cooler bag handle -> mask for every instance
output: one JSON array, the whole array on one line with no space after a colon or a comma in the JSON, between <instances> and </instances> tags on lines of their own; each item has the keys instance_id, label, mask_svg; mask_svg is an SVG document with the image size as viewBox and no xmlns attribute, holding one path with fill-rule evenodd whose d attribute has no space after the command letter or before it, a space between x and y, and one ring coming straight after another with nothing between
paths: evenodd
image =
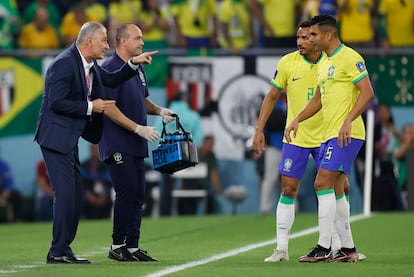
<instances>
[{"instance_id":1,"label":"cooler bag handle","mask_svg":"<svg viewBox=\"0 0 414 277\"><path fill-rule=\"evenodd\" d=\"M179 120L179 116L178 115L174 113L174 114L169 115L173 117L174 117L176 122L176 131L182 131L182 133L188 137L186 134L189 133L185 131ZM163 121L163 127L161 135L161 139L162 138L166 135L166 125Z\"/></svg>"},{"instance_id":2,"label":"cooler bag handle","mask_svg":"<svg viewBox=\"0 0 414 277\"><path fill-rule=\"evenodd\" d=\"M162 121L163 127L161 135L161 139L162 138L166 135L166 123L165 125L164 121ZM178 116L178 115L174 113L174 114L169 115L172 117L175 117L177 120Z\"/></svg>"}]
</instances>

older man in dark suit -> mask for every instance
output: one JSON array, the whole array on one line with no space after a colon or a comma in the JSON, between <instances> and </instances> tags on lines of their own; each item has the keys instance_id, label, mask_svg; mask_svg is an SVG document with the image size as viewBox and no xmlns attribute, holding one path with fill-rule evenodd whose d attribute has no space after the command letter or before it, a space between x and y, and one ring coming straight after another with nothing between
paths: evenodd
<instances>
[{"instance_id":1,"label":"older man in dark suit","mask_svg":"<svg viewBox=\"0 0 414 277\"><path fill-rule=\"evenodd\" d=\"M151 63L152 57L157 51L147 52L131 58L122 68L114 72L107 72L96 63L96 59L104 59L104 52L109 49L106 29L102 24L94 22L87 22L82 26L75 43L58 55L51 63L46 73L45 90L36 130L35 139L40 146L55 195L54 203L53 238L46 262L51 263L78 263L89 264L89 260L77 258L72 251L70 245L75 238L79 221L82 196L82 186L79 166L78 141L81 136L91 143L98 143L102 134L102 114L107 106L115 101L106 101L102 91L103 86L114 87L135 75L138 64ZM140 130L141 136L154 138L160 135L151 127L143 126Z\"/></svg>"}]
</instances>

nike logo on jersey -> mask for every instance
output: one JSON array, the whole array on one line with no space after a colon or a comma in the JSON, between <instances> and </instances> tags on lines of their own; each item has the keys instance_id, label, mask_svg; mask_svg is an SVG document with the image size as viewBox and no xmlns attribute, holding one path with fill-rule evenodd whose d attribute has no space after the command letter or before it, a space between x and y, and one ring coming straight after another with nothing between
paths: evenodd
<instances>
[{"instance_id":1,"label":"nike logo on jersey","mask_svg":"<svg viewBox=\"0 0 414 277\"><path fill-rule=\"evenodd\" d=\"M294 78L296 77L292 78L292 80L293 82L298 80L302 78Z\"/></svg>"}]
</instances>

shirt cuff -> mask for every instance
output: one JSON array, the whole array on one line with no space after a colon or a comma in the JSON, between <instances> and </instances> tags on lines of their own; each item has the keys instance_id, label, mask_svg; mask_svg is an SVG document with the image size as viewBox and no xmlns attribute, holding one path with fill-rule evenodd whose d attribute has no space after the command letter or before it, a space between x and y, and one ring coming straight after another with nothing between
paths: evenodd
<instances>
[{"instance_id":1,"label":"shirt cuff","mask_svg":"<svg viewBox=\"0 0 414 277\"><path fill-rule=\"evenodd\" d=\"M88 101L88 104L87 115L91 115L93 110L93 105L92 101Z\"/></svg>"},{"instance_id":2,"label":"shirt cuff","mask_svg":"<svg viewBox=\"0 0 414 277\"><path fill-rule=\"evenodd\" d=\"M128 63L129 65L134 71L138 69L139 65L140 64L133 64L131 60L129 58Z\"/></svg>"}]
</instances>

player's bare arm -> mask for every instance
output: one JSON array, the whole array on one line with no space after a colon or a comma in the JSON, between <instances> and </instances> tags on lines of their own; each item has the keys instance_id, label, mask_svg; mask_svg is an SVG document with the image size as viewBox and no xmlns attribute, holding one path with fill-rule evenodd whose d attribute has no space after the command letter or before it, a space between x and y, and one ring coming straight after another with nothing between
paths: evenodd
<instances>
[{"instance_id":1,"label":"player's bare arm","mask_svg":"<svg viewBox=\"0 0 414 277\"><path fill-rule=\"evenodd\" d=\"M288 143L291 143L292 139L291 134L292 131L293 133L293 138L297 137L296 136L297 131L299 127L299 123L311 117L319 111L322 107L321 100L321 95L320 90L318 87L317 89L314 96L310 99L306 106L297 115L290 123L285 129L285 131L284 136Z\"/></svg>"},{"instance_id":2,"label":"player's bare arm","mask_svg":"<svg viewBox=\"0 0 414 277\"><path fill-rule=\"evenodd\" d=\"M260 155L266 147L265 142L264 135L263 131L267 121L282 91L272 86L271 86L266 95L262 103L259 116L257 121L256 130L253 141L253 146L252 144L253 149L256 153Z\"/></svg>"},{"instance_id":3,"label":"player's bare arm","mask_svg":"<svg viewBox=\"0 0 414 277\"><path fill-rule=\"evenodd\" d=\"M357 83L356 86L359 89L360 93L356 102L354 106L346 118L338 134L338 144L341 148L343 145L347 146L351 141L351 131L352 121L354 120L364 112L368 104L374 96L373 88L372 87L368 76L366 76Z\"/></svg>"}]
</instances>

